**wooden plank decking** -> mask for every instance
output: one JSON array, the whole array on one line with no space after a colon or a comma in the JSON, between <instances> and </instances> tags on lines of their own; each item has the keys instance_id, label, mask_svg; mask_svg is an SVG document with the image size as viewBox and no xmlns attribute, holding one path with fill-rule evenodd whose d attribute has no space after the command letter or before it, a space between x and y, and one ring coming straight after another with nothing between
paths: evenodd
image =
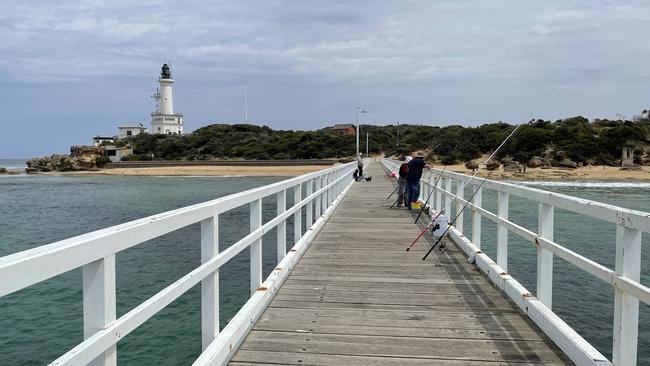
<instances>
[{"instance_id":1,"label":"wooden plank decking","mask_svg":"<svg viewBox=\"0 0 650 366\"><path fill-rule=\"evenodd\" d=\"M418 243L413 251L406 252L405 248L418 235L419 227L413 224L413 217L402 209L388 209L391 203L385 199L394 188L384 177L378 163L373 162L367 169L374 181L356 183L333 216L323 229L254 327L232 360L231 365L414 365L447 364L451 365L556 364L571 363L548 338L473 266L467 263L464 255L451 243L442 254L438 250L425 262L420 259L432 241Z\"/></svg>"}]
</instances>

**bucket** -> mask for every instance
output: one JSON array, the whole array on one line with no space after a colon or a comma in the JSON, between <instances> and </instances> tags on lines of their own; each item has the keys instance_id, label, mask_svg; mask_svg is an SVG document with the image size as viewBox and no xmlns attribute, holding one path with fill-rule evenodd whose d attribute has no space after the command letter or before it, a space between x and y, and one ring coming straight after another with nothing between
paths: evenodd
<instances>
[{"instance_id":1,"label":"bucket","mask_svg":"<svg viewBox=\"0 0 650 366\"><path fill-rule=\"evenodd\" d=\"M432 231L432 235L438 238L444 235L447 230L448 224L449 224L447 216L444 214L440 214L440 216L437 212L433 212L431 217L436 217L437 214L438 215L437 217L433 225L435 228L437 223L439 226L437 229Z\"/></svg>"}]
</instances>

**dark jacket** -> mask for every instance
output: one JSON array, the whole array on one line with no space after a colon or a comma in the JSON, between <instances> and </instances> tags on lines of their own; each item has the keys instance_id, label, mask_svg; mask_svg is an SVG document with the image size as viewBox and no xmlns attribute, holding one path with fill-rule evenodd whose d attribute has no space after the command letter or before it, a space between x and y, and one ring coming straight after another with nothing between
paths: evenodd
<instances>
[{"instance_id":1,"label":"dark jacket","mask_svg":"<svg viewBox=\"0 0 650 366\"><path fill-rule=\"evenodd\" d=\"M416 157L408 163L408 173L406 179L410 181L419 181L422 175L423 169L426 163L423 157Z\"/></svg>"}]
</instances>

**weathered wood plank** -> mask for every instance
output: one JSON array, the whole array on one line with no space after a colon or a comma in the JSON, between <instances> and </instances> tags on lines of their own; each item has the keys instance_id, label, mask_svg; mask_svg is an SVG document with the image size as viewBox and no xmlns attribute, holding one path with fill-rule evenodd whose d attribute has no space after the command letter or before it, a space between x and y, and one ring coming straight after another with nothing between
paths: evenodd
<instances>
[{"instance_id":1,"label":"weathered wood plank","mask_svg":"<svg viewBox=\"0 0 650 366\"><path fill-rule=\"evenodd\" d=\"M416 213L388 208L393 202L385 200L393 188L376 165L370 165L366 171L380 179L356 184L276 295L233 359L232 365L428 365L432 363L446 365L549 365L570 363L537 327L508 300L501 291L494 287L475 266L468 264L463 253L450 242L446 251L435 250L427 262L420 259L434 241L426 236L409 253L404 250L427 223L412 224Z\"/></svg>"}]
</instances>

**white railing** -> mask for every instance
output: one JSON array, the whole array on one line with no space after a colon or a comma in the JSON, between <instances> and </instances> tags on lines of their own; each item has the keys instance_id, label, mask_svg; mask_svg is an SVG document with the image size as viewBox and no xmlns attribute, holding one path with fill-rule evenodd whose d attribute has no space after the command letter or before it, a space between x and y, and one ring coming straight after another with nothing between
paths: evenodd
<instances>
[{"instance_id":1,"label":"white railing","mask_svg":"<svg viewBox=\"0 0 650 366\"><path fill-rule=\"evenodd\" d=\"M84 341L54 361L52 365L116 365L116 343L195 285L201 282L202 355L195 361L194 365L217 365L226 363L232 356L270 300L274 292L285 279L350 187L355 163L350 163L276 183L107 228L0 258L0 297L7 295L81 266L83 275L83 309ZM115 256L118 252L195 223L201 223L201 265L116 320L116 277ZM219 331L219 268L246 248L250 248L250 285L251 297L223 330ZM219 214L244 205L250 206L250 233L223 251L219 252ZM262 283L262 236L277 226L277 266ZM262 198L277 196L277 216L262 225ZM291 215L294 223L294 246L286 253L286 221ZM294 206L286 208L287 190L293 190ZM302 211L306 214L306 232L302 233ZM303 187L306 191L303 199Z\"/></svg>"},{"instance_id":2,"label":"white railing","mask_svg":"<svg viewBox=\"0 0 650 366\"><path fill-rule=\"evenodd\" d=\"M468 205L472 218L471 241L464 235L462 214L448 234L496 285L505 291L518 305L576 364L583 365L636 365L638 334L639 300L650 305L650 289L640 283L642 232L650 233L650 213L633 210L561 194L509 183L487 180ZM553 256L560 257L578 268L611 285L615 290L613 349L611 362L585 340L552 311L553 279ZM616 252L615 269L610 269L555 242L553 238L554 212L555 207L616 225ZM456 212L460 211L467 201L462 197L467 184L471 184L473 193L483 178L470 179L467 175L436 169L424 173L421 182L421 197L427 197L431 189L435 189L432 206L438 211L445 206L448 215L452 198L457 195L455 202ZM508 235L509 231L533 243L537 251L537 291L535 297L508 273ZM538 233L508 220L509 195L517 196L538 204ZM481 251L481 221L482 217L497 225L496 243L497 257L495 262ZM482 190L497 191L497 214L481 207ZM395 172L398 168L397 161L385 159L381 161L386 170ZM441 175L439 182L434 188L433 181ZM452 192L452 182L455 182L456 192ZM444 205L440 196L444 196Z\"/></svg>"}]
</instances>

